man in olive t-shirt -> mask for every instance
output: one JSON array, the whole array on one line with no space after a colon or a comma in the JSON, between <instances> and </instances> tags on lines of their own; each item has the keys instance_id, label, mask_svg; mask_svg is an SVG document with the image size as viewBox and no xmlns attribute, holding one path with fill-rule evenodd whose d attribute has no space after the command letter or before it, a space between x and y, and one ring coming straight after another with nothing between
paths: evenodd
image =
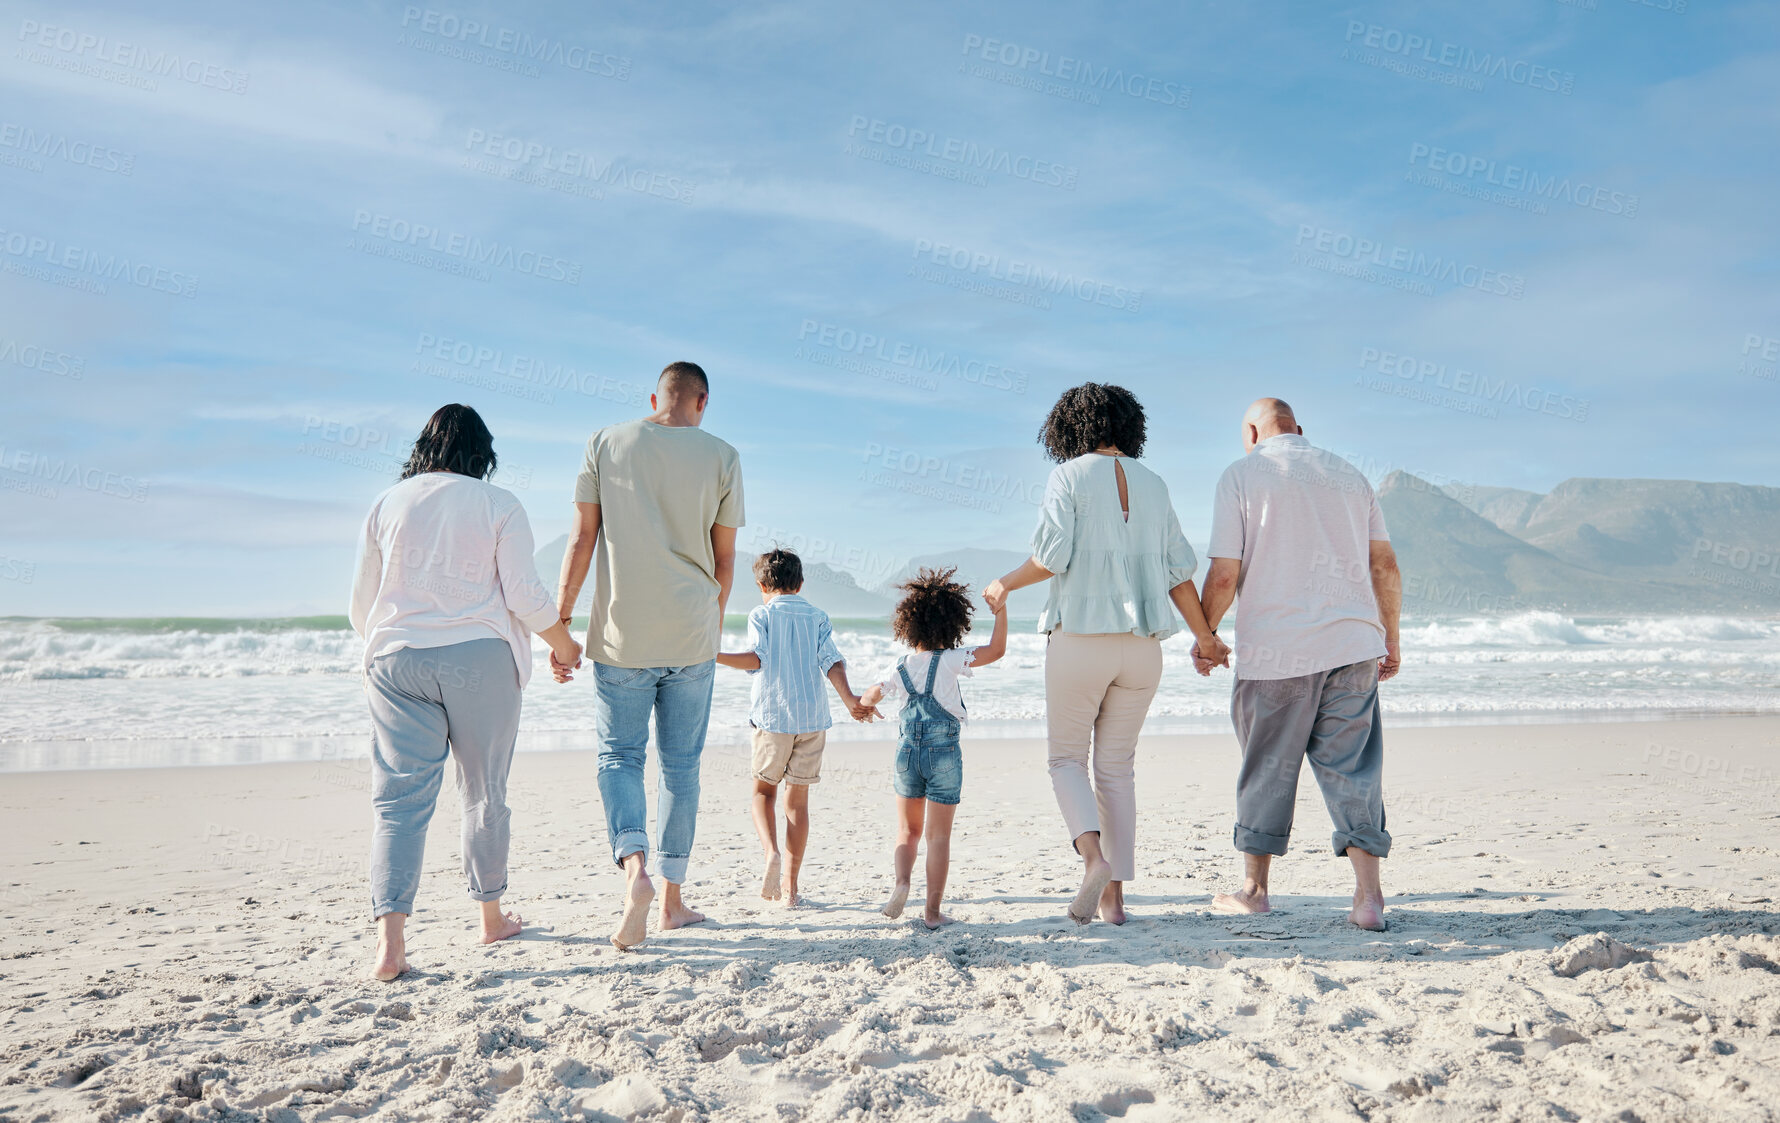
<instances>
[{"instance_id":1,"label":"man in olive t-shirt","mask_svg":"<svg viewBox=\"0 0 1780 1123\"><path fill-rule=\"evenodd\" d=\"M660 783L657 796L657 870L666 882L659 922L664 931L705 919L680 900L696 826L700 762L707 729L722 621L733 578L736 531L744 522L740 457L730 445L700 428L708 400L708 378L696 364L681 362L663 370L648 417L603 428L592 435L575 491L575 516L563 565L557 606L565 622L571 615L591 563L596 576L585 655L594 663L599 784L614 861L626 871L628 890L624 918L612 942L623 950L642 942L654 889L647 872L647 804L643 784L650 715L655 714ZM560 682L572 669L552 664Z\"/></svg>"}]
</instances>

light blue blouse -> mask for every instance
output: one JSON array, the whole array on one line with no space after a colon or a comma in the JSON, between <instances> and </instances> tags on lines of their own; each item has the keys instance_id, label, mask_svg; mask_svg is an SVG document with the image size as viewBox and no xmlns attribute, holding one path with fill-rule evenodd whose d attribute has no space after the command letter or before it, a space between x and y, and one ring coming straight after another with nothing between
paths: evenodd
<instances>
[{"instance_id":1,"label":"light blue blouse","mask_svg":"<svg viewBox=\"0 0 1780 1123\"><path fill-rule=\"evenodd\" d=\"M1198 562L1179 525L1165 481L1136 460L1091 453L1056 466L1050 474L1039 523L1032 540L1033 558L1054 575L1039 630L1080 634L1130 633L1164 639L1180 631L1180 620L1168 592L1193 576ZM1125 468L1130 514L1128 522L1122 515L1114 460Z\"/></svg>"}]
</instances>

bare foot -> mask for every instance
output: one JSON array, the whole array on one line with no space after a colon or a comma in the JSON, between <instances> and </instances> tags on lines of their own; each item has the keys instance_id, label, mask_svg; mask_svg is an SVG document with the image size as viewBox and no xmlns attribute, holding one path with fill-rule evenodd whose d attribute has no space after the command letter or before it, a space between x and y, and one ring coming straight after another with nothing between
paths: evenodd
<instances>
[{"instance_id":1,"label":"bare foot","mask_svg":"<svg viewBox=\"0 0 1780 1123\"><path fill-rule=\"evenodd\" d=\"M1124 924L1127 919L1124 903L1121 883L1114 881L1109 883L1100 896L1098 917L1116 926Z\"/></svg>"},{"instance_id":2,"label":"bare foot","mask_svg":"<svg viewBox=\"0 0 1780 1123\"><path fill-rule=\"evenodd\" d=\"M778 900L781 896L781 857L779 853L775 852L768 856L761 892L762 899L769 900Z\"/></svg>"},{"instance_id":3,"label":"bare foot","mask_svg":"<svg viewBox=\"0 0 1780 1123\"><path fill-rule=\"evenodd\" d=\"M501 914L500 922L491 928L485 921L480 943L489 944L512 937L520 933L523 927L523 918L515 913L507 912Z\"/></svg>"},{"instance_id":4,"label":"bare foot","mask_svg":"<svg viewBox=\"0 0 1780 1123\"><path fill-rule=\"evenodd\" d=\"M1245 887L1241 892L1215 895L1211 903L1211 912L1224 915L1261 914L1270 912L1271 908L1266 891L1258 888Z\"/></svg>"},{"instance_id":5,"label":"bare foot","mask_svg":"<svg viewBox=\"0 0 1780 1123\"><path fill-rule=\"evenodd\" d=\"M893 919L898 918L903 910L910 891L910 883L903 882L896 884L889 899L882 909L882 914Z\"/></svg>"},{"instance_id":6,"label":"bare foot","mask_svg":"<svg viewBox=\"0 0 1780 1123\"><path fill-rule=\"evenodd\" d=\"M1083 881L1068 910L1068 915L1080 925L1086 925L1092 920L1096 906L1112 877L1112 867L1102 859L1085 865Z\"/></svg>"},{"instance_id":7,"label":"bare foot","mask_svg":"<svg viewBox=\"0 0 1780 1123\"><path fill-rule=\"evenodd\" d=\"M623 915L620 926L611 938L612 944L620 950L629 950L640 945L645 939L648 910L655 896L655 888L646 873L640 873L630 881Z\"/></svg>"},{"instance_id":8,"label":"bare foot","mask_svg":"<svg viewBox=\"0 0 1780 1123\"><path fill-rule=\"evenodd\" d=\"M936 930L941 927L955 923L955 919L948 915L929 910L924 914L923 921L928 930Z\"/></svg>"},{"instance_id":9,"label":"bare foot","mask_svg":"<svg viewBox=\"0 0 1780 1123\"><path fill-rule=\"evenodd\" d=\"M795 909L801 907L803 902L798 892L794 889L787 889L783 898L783 904L786 909Z\"/></svg>"},{"instance_id":10,"label":"bare foot","mask_svg":"<svg viewBox=\"0 0 1780 1123\"><path fill-rule=\"evenodd\" d=\"M664 931L673 930L707 920L707 916L679 902L672 903L664 901L659 917L659 927Z\"/></svg>"},{"instance_id":11,"label":"bare foot","mask_svg":"<svg viewBox=\"0 0 1780 1123\"><path fill-rule=\"evenodd\" d=\"M1384 906L1381 898L1364 898L1356 894L1353 906L1348 916L1349 923L1368 931L1384 931L1388 929L1388 923L1384 916Z\"/></svg>"},{"instance_id":12,"label":"bare foot","mask_svg":"<svg viewBox=\"0 0 1780 1123\"><path fill-rule=\"evenodd\" d=\"M409 970L404 947L397 945L392 945L380 939L375 963L371 975L374 980L383 982L392 981Z\"/></svg>"}]
</instances>

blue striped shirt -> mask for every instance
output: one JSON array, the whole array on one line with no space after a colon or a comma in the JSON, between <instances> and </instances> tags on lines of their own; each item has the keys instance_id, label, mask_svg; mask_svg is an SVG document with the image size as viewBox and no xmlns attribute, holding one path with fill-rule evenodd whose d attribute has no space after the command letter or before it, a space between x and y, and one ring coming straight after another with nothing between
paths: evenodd
<instances>
[{"instance_id":1,"label":"blue striped shirt","mask_svg":"<svg viewBox=\"0 0 1780 1123\"><path fill-rule=\"evenodd\" d=\"M825 676L833 665L843 661L833 641L829 615L797 594L781 594L749 612L749 646L762 662L752 687L751 722L760 729L781 733L810 733L832 727Z\"/></svg>"}]
</instances>

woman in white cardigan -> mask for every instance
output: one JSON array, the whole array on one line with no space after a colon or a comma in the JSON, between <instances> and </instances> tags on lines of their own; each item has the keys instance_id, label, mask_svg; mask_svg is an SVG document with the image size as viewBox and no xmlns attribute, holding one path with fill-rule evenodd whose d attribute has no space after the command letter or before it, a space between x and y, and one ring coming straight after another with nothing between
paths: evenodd
<instances>
[{"instance_id":1,"label":"woman in white cardigan","mask_svg":"<svg viewBox=\"0 0 1780 1123\"><path fill-rule=\"evenodd\" d=\"M426 828L436 804L447 756L452 757L463 808L462 853L471 898L480 903L484 944L517 935L524 921L499 907L506 888L510 821L505 792L518 728L521 692L532 670L531 633L538 632L564 667L578 666L581 652L535 571L532 534L524 509L512 493L484 481L497 465L490 433L473 408L453 403L435 412L418 438L399 482L377 497L365 521L350 611L352 626L366 641L364 665L374 733L372 783L374 826L371 865L371 904L381 935L372 977L387 981L406 971L404 926L419 885Z\"/></svg>"},{"instance_id":2,"label":"woman in white cardigan","mask_svg":"<svg viewBox=\"0 0 1780 1123\"><path fill-rule=\"evenodd\" d=\"M1039 631L1046 632L1046 707L1050 778L1071 839L1083 863L1082 885L1067 912L1079 925L1098 915L1116 925L1125 922L1123 884L1135 876L1135 747L1162 673L1161 641L1179 630L1176 612L1186 621L1211 664L1224 664L1229 651L1207 625L1192 577L1196 564L1161 478L1137 460L1145 445L1146 421L1138 399L1121 387L1091 382L1064 392L1053 408L1039 437L1056 466L1050 476L1030 559L985 589L985 598L998 610L1010 591L1052 579Z\"/></svg>"}]
</instances>

